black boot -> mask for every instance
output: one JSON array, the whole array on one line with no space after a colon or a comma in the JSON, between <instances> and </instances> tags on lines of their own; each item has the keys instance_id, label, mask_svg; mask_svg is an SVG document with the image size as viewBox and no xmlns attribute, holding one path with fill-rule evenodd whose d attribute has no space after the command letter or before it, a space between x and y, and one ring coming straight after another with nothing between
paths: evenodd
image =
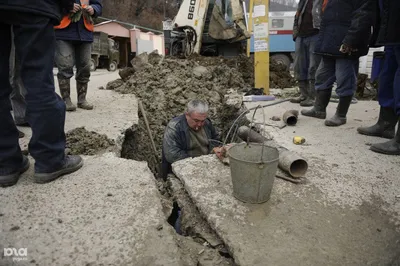
<instances>
[{"instance_id":1,"label":"black boot","mask_svg":"<svg viewBox=\"0 0 400 266\"><path fill-rule=\"evenodd\" d=\"M393 155L400 155L400 117L398 117L398 121L399 120L397 132L395 136L392 140L389 141L384 143L374 144L370 147L371 150L375 152L384 154Z\"/></svg>"},{"instance_id":2,"label":"black boot","mask_svg":"<svg viewBox=\"0 0 400 266\"><path fill-rule=\"evenodd\" d=\"M289 101L292 103L299 103L307 99L307 82L305 81L299 81L299 87L300 93L301 93L299 97L295 98L293 98Z\"/></svg>"},{"instance_id":3,"label":"black boot","mask_svg":"<svg viewBox=\"0 0 400 266\"><path fill-rule=\"evenodd\" d=\"M303 101L300 102L300 106L306 107L313 106L314 104L316 92L315 91L315 81L313 80L308 80L307 83L307 98Z\"/></svg>"},{"instance_id":4,"label":"black boot","mask_svg":"<svg viewBox=\"0 0 400 266\"><path fill-rule=\"evenodd\" d=\"M331 118L326 120L325 123L326 126L330 126L334 127L346 124L347 120L346 116L350 105L352 100L352 95L350 96L340 97L339 102L335 115Z\"/></svg>"},{"instance_id":5,"label":"black boot","mask_svg":"<svg viewBox=\"0 0 400 266\"><path fill-rule=\"evenodd\" d=\"M325 119L326 117L326 107L328 106L332 91L332 88L328 88L330 89L316 91L316 97L315 101L314 106L312 109L308 110L303 110L302 109L301 114L305 116L313 117L321 119Z\"/></svg>"},{"instance_id":6,"label":"black boot","mask_svg":"<svg viewBox=\"0 0 400 266\"><path fill-rule=\"evenodd\" d=\"M61 79L59 78L58 80L61 96L65 103L66 107L66 111L74 111L76 110L76 106L74 105L73 104L70 97L70 80L68 79Z\"/></svg>"},{"instance_id":7,"label":"black boot","mask_svg":"<svg viewBox=\"0 0 400 266\"><path fill-rule=\"evenodd\" d=\"M93 105L88 103L86 99L87 91L88 87L88 83L85 83L77 82L78 103L78 108L84 109L87 110L91 110L93 109Z\"/></svg>"},{"instance_id":8,"label":"black boot","mask_svg":"<svg viewBox=\"0 0 400 266\"><path fill-rule=\"evenodd\" d=\"M385 107L381 107L378 120L376 124L372 126L368 127L359 127L357 130L359 133L364 135L381 137L390 139L394 138L395 134L395 128L397 121L397 117L394 111L394 109Z\"/></svg>"}]
</instances>

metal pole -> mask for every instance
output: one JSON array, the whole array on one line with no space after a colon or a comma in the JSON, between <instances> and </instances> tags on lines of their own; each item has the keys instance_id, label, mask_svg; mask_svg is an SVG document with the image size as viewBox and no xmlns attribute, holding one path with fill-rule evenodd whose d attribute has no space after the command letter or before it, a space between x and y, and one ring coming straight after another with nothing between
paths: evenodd
<instances>
[{"instance_id":1,"label":"metal pole","mask_svg":"<svg viewBox=\"0 0 400 266\"><path fill-rule=\"evenodd\" d=\"M254 51L255 75L255 88L263 88L264 94L269 95L269 53L269 22L268 24L269 16L269 0L251 0L251 6L252 16L250 19L253 25Z\"/></svg>"}]
</instances>

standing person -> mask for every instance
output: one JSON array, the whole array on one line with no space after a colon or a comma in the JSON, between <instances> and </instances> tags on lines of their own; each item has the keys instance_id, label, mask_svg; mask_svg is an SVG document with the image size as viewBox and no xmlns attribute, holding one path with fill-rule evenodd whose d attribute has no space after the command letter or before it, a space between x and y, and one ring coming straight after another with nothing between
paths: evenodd
<instances>
[{"instance_id":1,"label":"standing person","mask_svg":"<svg viewBox=\"0 0 400 266\"><path fill-rule=\"evenodd\" d=\"M35 168L34 181L38 183L50 182L65 174L71 173L82 167L83 163L81 156L65 156L65 135L64 131L65 115L65 105L55 91L53 75L53 67L55 47L54 25L58 24L61 18L60 11L61 7L72 9L72 2L64 0L60 1L54 0L0 0L0 34L2 38L0 45L0 94L0 187L15 185L21 174L29 168L29 159L22 155L18 140L18 132L10 112L10 98L11 88L9 80L9 63L11 47L11 28L15 35L15 46L21 65L21 78L27 94L25 99L27 103L26 118L32 129L32 137L29 144L29 152L35 160Z\"/></svg>"},{"instance_id":2,"label":"standing person","mask_svg":"<svg viewBox=\"0 0 400 266\"><path fill-rule=\"evenodd\" d=\"M75 0L73 9L65 13L60 25L56 26L56 55L55 60L58 70L57 77L61 95L65 102L67 111L75 111L76 107L72 102L70 96L70 79L74 75L73 68L76 65L76 72L75 77L78 96L78 108L89 110L93 109L93 105L87 102L86 98L90 73L91 47L93 40L93 34L94 26L92 18L101 15L102 11L102 0Z\"/></svg>"},{"instance_id":3,"label":"standing person","mask_svg":"<svg viewBox=\"0 0 400 266\"><path fill-rule=\"evenodd\" d=\"M357 129L360 134L382 137L392 139L384 143L374 144L369 148L374 152L392 155L400 155L400 121L400 94L400 6L399 0L379 0L379 5L380 13L378 13L378 23L373 35L377 37L375 45L385 45L385 55L383 68L380 76L379 83L378 97L380 108L379 118L376 124L370 127L362 127ZM396 123L399 123L397 133L395 134Z\"/></svg>"},{"instance_id":4,"label":"standing person","mask_svg":"<svg viewBox=\"0 0 400 266\"><path fill-rule=\"evenodd\" d=\"M320 55L314 53L315 51L315 45L318 39L318 36L321 19L322 0L300 0L295 17L293 29L293 39L296 43L295 48L295 54L294 71L295 77L298 82L301 95L297 98L291 100L292 103L300 103L301 106L312 106L315 98L315 74L321 59Z\"/></svg>"},{"instance_id":5,"label":"standing person","mask_svg":"<svg viewBox=\"0 0 400 266\"><path fill-rule=\"evenodd\" d=\"M316 74L316 98L314 106L311 110L301 110L302 115L322 119L326 119L326 108L328 105L331 97L333 84L337 81L337 87L336 91L339 97L339 103L335 115L331 118L325 121L325 126L340 126L347 122L347 113L356 89L357 81L357 72L356 67L359 57L366 55L368 52L368 47L374 16L374 0L324 0L322 7L322 18L320 30L316 47L316 53L321 54L322 59Z\"/></svg>"}]
</instances>

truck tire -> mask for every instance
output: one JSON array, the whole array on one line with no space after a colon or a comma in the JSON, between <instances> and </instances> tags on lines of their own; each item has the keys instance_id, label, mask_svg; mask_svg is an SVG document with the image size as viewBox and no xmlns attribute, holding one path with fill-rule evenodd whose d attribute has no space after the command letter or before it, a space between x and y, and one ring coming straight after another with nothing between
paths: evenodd
<instances>
[{"instance_id":1,"label":"truck tire","mask_svg":"<svg viewBox=\"0 0 400 266\"><path fill-rule=\"evenodd\" d=\"M91 73L92 71L96 71L97 67L96 65L96 61L92 58L90 61L90 69Z\"/></svg>"},{"instance_id":2,"label":"truck tire","mask_svg":"<svg viewBox=\"0 0 400 266\"><path fill-rule=\"evenodd\" d=\"M283 54L275 54L271 56L271 60L273 60L277 62L279 64L281 64L287 67L286 68L288 71L290 68L291 63L291 59L287 55Z\"/></svg>"},{"instance_id":3,"label":"truck tire","mask_svg":"<svg viewBox=\"0 0 400 266\"><path fill-rule=\"evenodd\" d=\"M110 62L110 63L107 69L109 70L107 71L113 72L117 70L117 62L114 61Z\"/></svg>"}]
</instances>

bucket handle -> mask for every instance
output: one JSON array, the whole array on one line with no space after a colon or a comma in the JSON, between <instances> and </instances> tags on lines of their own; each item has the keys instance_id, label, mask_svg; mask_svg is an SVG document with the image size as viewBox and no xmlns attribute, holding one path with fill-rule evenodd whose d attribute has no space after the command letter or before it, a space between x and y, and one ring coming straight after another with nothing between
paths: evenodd
<instances>
[{"instance_id":1,"label":"bucket handle","mask_svg":"<svg viewBox=\"0 0 400 266\"><path fill-rule=\"evenodd\" d=\"M238 118L234 121L227 135L223 144L225 146L230 135L234 127L236 129L233 131L232 140L234 140L237 135L238 131L238 126L237 124L243 116L250 112L250 110L247 110L240 114ZM254 124L254 121L255 115L258 109L263 108L263 106L259 105L258 106L254 108L254 112L252 117L251 124ZM261 158L260 162L262 163L263 162L262 158L263 158L265 144L263 141L262 145ZM265 112L263 110L263 124L264 128L266 124L265 116ZM249 146L250 138L250 133L247 138L246 147Z\"/></svg>"}]
</instances>

